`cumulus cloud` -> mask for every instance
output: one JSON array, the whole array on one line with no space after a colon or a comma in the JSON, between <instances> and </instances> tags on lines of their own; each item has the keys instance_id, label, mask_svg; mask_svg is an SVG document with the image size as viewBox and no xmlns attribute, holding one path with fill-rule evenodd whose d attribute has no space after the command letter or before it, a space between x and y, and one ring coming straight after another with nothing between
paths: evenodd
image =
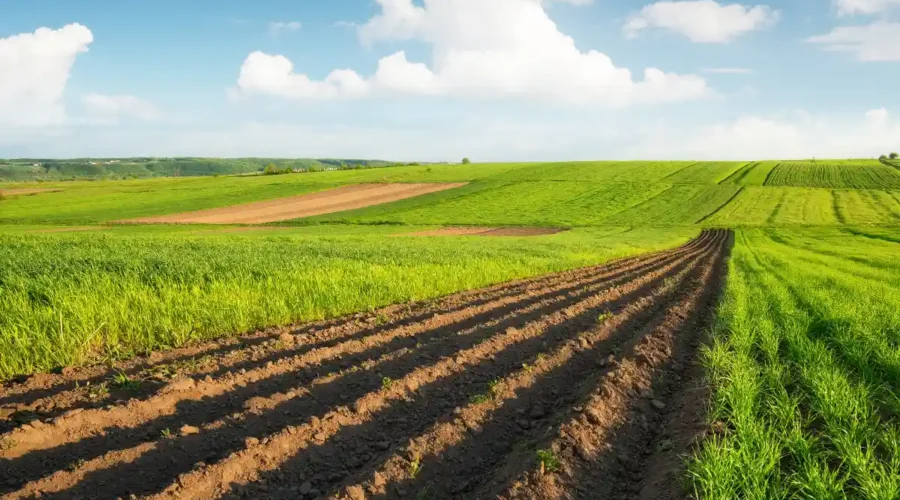
<instances>
[{"instance_id":1,"label":"cumulus cloud","mask_svg":"<svg viewBox=\"0 0 900 500\"><path fill-rule=\"evenodd\" d=\"M895 146L900 135L900 121L892 118L886 109L879 108L854 117L818 116L801 113L785 117L744 116L730 122L701 127L687 136L674 132L651 147L661 158L667 150L670 156L686 158L709 159L725 159L806 158L812 157L831 158L873 157Z\"/></svg>"},{"instance_id":2,"label":"cumulus cloud","mask_svg":"<svg viewBox=\"0 0 900 500\"><path fill-rule=\"evenodd\" d=\"M147 101L131 95L115 95L87 94L82 100L84 106L91 115L99 119L109 121L117 121L122 118L133 117L147 121L153 121L161 118L162 114L155 105Z\"/></svg>"},{"instance_id":3,"label":"cumulus cloud","mask_svg":"<svg viewBox=\"0 0 900 500\"><path fill-rule=\"evenodd\" d=\"M852 53L859 61L900 61L900 23L879 21L866 25L835 27L830 33L808 38L808 42L823 45L826 50Z\"/></svg>"},{"instance_id":4,"label":"cumulus cloud","mask_svg":"<svg viewBox=\"0 0 900 500\"><path fill-rule=\"evenodd\" d=\"M693 0L689 1L663 1L646 6L628 19L623 29L627 37L636 37L643 31L654 28L659 28L683 35L696 43L727 43L746 33L767 28L775 24L780 16L779 12L767 6L759 5L751 7L738 4L723 5L713 0Z\"/></svg>"},{"instance_id":5,"label":"cumulus cloud","mask_svg":"<svg viewBox=\"0 0 900 500\"><path fill-rule=\"evenodd\" d=\"M875 14L887 11L892 8L896 7L900 7L900 0L834 0L834 4L837 9L839 14L843 15L866 14Z\"/></svg>"},{"instance_id":6,"label":"cumulus cloud","mask_svg":"<svg viewBox=\"0 0 900 500\"><path fill-rule=\"evenodd\" d=\"M77 55L87 51L94 38L89 29L79 24L71 24L59 29L40 28L32 33L26 33L0 39L0 124L23 126L44 126L62 123L66 117L63 99L66 86Z\"/></svg>"},{"instance_id":7,"label":"cumulus cloud","mask_svg":"<svg viewBox=\"0 0 900 500\"><path fill-rule=\"evenodd\" d=\"M430 64L410 60L403 50L380 59L375 74L366 78L349 69L335 70L323 80L314 80L295 70L291 61L282 56L255 52L248 56L241 69L237 87L242 94L264 94L299 100L349 98L389 94L436 95L489 98L510 96L618 106L640 103L696 99L711 93L704 79L695 75L680 75L653 68L644 70L642 79L635 79L629 69L616 67L609 57L595 50L580 51L573 39L560 31L545 10L549 0L426 0L421 7L410 0L377 0L382 11L356 30L364 46L384 41L422 41L432 48ZM584 0L564 0L571 4L585 4Z\"/></svg>"},{"instance_id":8,"label":"cumulus cloud","mask_svg":"<svg viewBox=\"0 0 900 500\"><path fill-rule=\"evenodd\" d=\"M286 33L290 33L299 31L302 27L301 23L297 21L291 21L287 22L283 21L275 21L269 23L269 33L273 36L277 36Z\"/></svg>"}]
</instances>

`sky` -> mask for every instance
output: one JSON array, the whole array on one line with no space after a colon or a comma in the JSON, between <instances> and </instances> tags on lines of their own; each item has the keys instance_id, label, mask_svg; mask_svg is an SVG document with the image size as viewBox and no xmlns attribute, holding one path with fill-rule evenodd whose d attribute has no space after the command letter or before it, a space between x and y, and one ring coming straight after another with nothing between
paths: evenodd
<instances>
[{"instance_id":1,"label":"sky","mask_svg":"<svg viewBox=\"0 0 900 500\"><path fill-rule=\"evenodd\" d=\"M244 156L373 158L401 161L524 161L650 159L745 159L870 157L900 149L900 0L772 0L744 3L710 0L261 0L173 0L137 1L1 0L0 5L0 157Z\"/></svg>"}]
</instances>

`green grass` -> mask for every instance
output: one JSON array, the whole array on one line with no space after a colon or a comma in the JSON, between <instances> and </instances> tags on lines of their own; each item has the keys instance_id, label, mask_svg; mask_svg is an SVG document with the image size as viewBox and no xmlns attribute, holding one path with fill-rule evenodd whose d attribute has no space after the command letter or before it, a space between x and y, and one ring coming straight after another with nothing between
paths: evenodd
<instances>
[{"instance_id":1,"label":"green grass","mask_svg":"<svg viewBox=\"0 0 900 500\"><path fill-rule=\"evenodd\" d=\"M597 263L614 258L675 246L696 234L697 229L659 230L585 229L536 238L396 238L397 227L316 227L295 229L287 233L208 233L197 235L183 233L142 233L136 228L114 233L0 234L0 379L66 365L116 358L273 325L331 317L393 303L424 299L507 280Z\"/></svg>"},{"instance_id":2,"label":"green grass","mask_svg":"<svg viewBox=\"0 0 900 500\"><path fill-rule=\"evenodd\" d=\"M679 171L665 179L666 181L675 184L719 184L730 178L749 164L745 162L700 162Z\"/></svg>"},{"instance_id":3,"label":"green grass","mask_svg":"<svg viewBox=\"0 0 900 500\"><path fill-rule=\"evenodd\" d=\"M357 223L476 225L590 226L602 223L606 217L650 199L666 190L669 185L648 183L642 184L589 183L558 181L505 183L483 181L455 190L450 190L430 196L338 214L333 214L311 219L311 221L339 221Z\"/></svg>"},{"instance_id":4,"label":"green grass","mask_svg":"<svg viewBox=\"0 0 900 500\"><path fill-rule=\"evenodd\" d=\"M766 186L786 186L836 188L872 189L900 189L900 174L897 170L874 161L866 162L840 162L825 161L813 163L782 163L777 166L765 182Z\"/></svg>"},{"instance_id":5,"label":"green grass","mask_svg":"<svg viewBox=\"0 0 900 500\"><path fill-rule=\"evenodd\" d=\"M646 201L605 219L603 223L613 225L625 225L638 227L646 226L692 225L699 223L716 212L725 205L740 191L741 187L733 185L677 185Z\"/></svg>"},{"instance_id":6,"label":"green grass","mask_svg":"<svg viewBox=\"0 0 900 500\"><path fill-rule=\"evenodd\" d=\"M900 496L900 400L896 392L900 378L900 294L898 244L883 237L866 237L839 230L759 230L740 230L730 263L726 294L718 313L712 344L703 356L714 391L710 418L719 432L705 441L688 468L697 496L711 499L752 498L858 498L891 499Z\"/></svg>"}]
</instances>

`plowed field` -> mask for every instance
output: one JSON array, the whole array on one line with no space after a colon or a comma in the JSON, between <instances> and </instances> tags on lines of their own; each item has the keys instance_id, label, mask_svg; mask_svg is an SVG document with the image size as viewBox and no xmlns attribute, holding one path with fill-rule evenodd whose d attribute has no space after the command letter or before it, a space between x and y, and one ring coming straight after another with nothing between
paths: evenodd
<instances>
[{"instance_id":1,"label":"plowed field","mask_svg":"<svg viewBox=\"0 0 900 500\"><path fill-rule=\"evenodd\" d=\"M705 400L695 355L720 290L732 237L728 231L708 231L679 249L449 296L431 303L398 306L267 335L258 335L169 352L108 370L94 368L35 377L0 388L0 494L5 498L192 498L679 498L682 457L702 430Z\"/></svg>"},{"instance_id":2,"label":"plowed field","mask_svg":"<svg viewBox=\"0 0 900 500\"><path fill-rule=\"evenodd\" d=\"M396 201L463 186L466 183L396 183L394 184L358 184L287 198L282 198L232 206L164 216L142 218L125 221L135 223L193 223L216 224L253 224L274 222L356 209Z\"/></svg>"}]
</instances>

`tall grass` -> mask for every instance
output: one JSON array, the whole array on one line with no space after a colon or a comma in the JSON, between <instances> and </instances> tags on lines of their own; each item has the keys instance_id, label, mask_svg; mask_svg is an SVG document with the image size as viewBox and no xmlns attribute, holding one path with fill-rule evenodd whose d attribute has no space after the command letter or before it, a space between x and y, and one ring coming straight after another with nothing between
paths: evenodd
<instances>
[{"instance_id":1,"label":"tall grass","mask_svg":"<svg viewBox=\"0 0 900 500\"><path fill-rule=\"evenodd\" d=\"M394 237L377 228L372 231L333 232L290 235L227 235L63 233L40 235L0 233L0 379L56 367L130 355L268 326L331 317L388 304L429 298L511 279L597 263L614 258L675 246L687 240L695 231L671 231L585 230L538 238L452 238Z\"/></svg>"},{"instance_id":2,"label":"tall grass","mask_svg":"<svg viewBox=\"0 0 900 500\"><path fill-rule=\"evenodd\" d=\"M711 416L718 433L705 441L689 467L697 497L716 499L747 498L855 498L896 499L900 493L900 399L895 392L900 385L900 287L897 243L834 231L741 230L732 259L725 298L720 308L713 343L704 356L714 391Z\"/></svg>"}]
</instances>

